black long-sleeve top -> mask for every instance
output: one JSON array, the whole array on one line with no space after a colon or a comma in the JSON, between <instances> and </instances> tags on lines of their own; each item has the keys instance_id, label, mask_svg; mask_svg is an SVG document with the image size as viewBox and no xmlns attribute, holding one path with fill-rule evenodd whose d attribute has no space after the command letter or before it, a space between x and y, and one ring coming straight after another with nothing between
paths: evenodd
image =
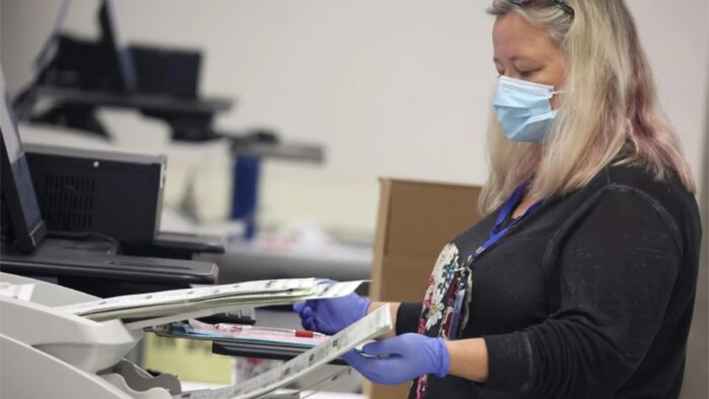
<instances>
[{"instance_id":1,"label":"black long-sleeve top","mask_svg":"<svg viewBox=\"0 0 709 399\"><path fill-rule=\"evenodd\" d=\"M418 398L536 398L593 399L678 398L683 375L686 343L692 316L698 270L701 236L700 217L695 199L674 176L658 182L644 166L608 166L585 187L563 197L547 201L533 213L519 222L495 245L484 252L471 263L472 287L469 304L469 319L461 331L460 338L484 337L489 354L489 373L487 381L482 384L454 376L439 378L432 375L425 376L424 391ZM438 262L458 267L464 258L487 240L498 215L498 209L456 238L445 249ZM433 336L446 336L441 329L420 330L433 313L420 303L405 303L400 307L397 319L397 334L417 331ZM414 382L409 398L416 398L418 380ZM434 274L444 269L437 265Z\"/></svg>"}]
</instances>

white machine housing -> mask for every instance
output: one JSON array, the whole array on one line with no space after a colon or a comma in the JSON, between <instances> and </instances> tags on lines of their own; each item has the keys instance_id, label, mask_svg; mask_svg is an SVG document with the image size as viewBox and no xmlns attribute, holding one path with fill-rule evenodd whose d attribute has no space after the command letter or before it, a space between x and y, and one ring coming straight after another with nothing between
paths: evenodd
<instances>
[{"instance_id":1,"label":"white machine housing","mask_svg":"<svg viewBox=\"0 0 709 399\"><path fill-rule=\"evenodd\" d=\"M148 399L170 399L173 395L181 393L181 386L176 377L169 375L153 376L123 358L144 336L141 330L129 331L120 320L97 322L54 309L59 306L95 300L99 298L60 286L37 280L4 273L0 273L0 281L12 284L34 284L34 290L30 301L0 296L0 391L0 399L37 398Z\"/></svg>"}]
</instances>

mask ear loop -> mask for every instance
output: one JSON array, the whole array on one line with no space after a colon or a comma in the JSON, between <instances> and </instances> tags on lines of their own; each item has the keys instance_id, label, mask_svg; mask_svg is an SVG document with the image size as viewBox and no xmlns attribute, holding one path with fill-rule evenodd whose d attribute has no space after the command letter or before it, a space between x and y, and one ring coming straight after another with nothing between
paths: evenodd
<instances>
[{"instance_id":1,"label":"mask ear loop","mask_svg":"<svg viewBox=\"0 0 709 399\"><path fill-rule=\"evenodd\" d=\"M560 90L556 91L552 91L550 96L549 99L550 101L553 97L554 99L554 96L565 93L565 90Z\"/></svg>"}]
</instances>

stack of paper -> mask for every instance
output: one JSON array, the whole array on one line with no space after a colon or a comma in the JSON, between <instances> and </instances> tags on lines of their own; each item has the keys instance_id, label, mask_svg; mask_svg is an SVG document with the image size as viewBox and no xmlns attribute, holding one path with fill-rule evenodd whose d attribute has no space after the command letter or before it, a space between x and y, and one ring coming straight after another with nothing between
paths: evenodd
<instances>
[{"instance_id":1,"label":"stack of paper","mask_svg":"<svg viewBox=\"0 0 709 399\"><path fill-rule=\"evenodd\" d=\"M225 285L220 285L117 297L60 307L56 309L98 321L121 319L128 328L136 329L225 312L247 307L291 304L310 299L332 298L346 295L355 291L362 281L336 283L319 281L315 279L289 279L256 281Z\"/></svg>"},{"instance_id":2,"label":"stack of paper","mask_svg":"<svg viewBox=\"0 0 709 399\"><path fill-rule=\"evenodd\" d=\"M200 322L196 320L189 320L189 322L182 321L154 327L150 330L160 336L174 338L182 338L213 341L212 352L230 356L259 358L281 360L289 360L314 347L326 341L330 336L316 332L290 329L233 324L209 324ZM340 360L335 360L332 364L345 364Z\"/></svg>"},{"instance_id":3,"label":"stack of paper","mask_svg":"<svg viewBox=\"0 0 709 399\"><path fill-rule=\"evenodd\" d=\"M282 305L295 303L310 299L332 298L347 295L355 291L362 281L338 283L319 281L315 279L290 279L257 281L242 283L118 297L55 308L61 311L99 321L120 319L129 328L144 328L243 308L277 304ZM174 399L249 399L263 396L289 384L316 368L334 360L359 345L393 329L389 305L385 305L334 336L325 339L315 346L276 368L248 380L222 389L193 391L174 395Z\"/></svg>"},{"instance_id":4,"label":"stack of paper","mask_svg":"<svg viewBox=\"0 0 709 399\"><path fill-rule=\"evenodd\" d=\"M391 320L390 307L386 305L378 309L367 316L318 345L278 367L250 379L225 388L210 390L192 391L172 396L176 399L249 399L259 397L291 383L300 377L340 356L367 341L377 337L389 331L393 328Z\"/></svg>"}]
</instances>

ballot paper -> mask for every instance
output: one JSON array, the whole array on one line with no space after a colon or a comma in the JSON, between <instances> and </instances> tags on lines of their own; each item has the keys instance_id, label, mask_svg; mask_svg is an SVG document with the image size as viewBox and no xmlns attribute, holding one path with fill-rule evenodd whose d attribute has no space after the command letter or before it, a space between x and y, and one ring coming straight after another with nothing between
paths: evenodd
<instances>
[{"instance_id":1,"label":"ballot paper","mask_svg":"<svg viewBox=\"0 0 709 399\"><path fill-rule=\"evenodd\" d=\"M305 347L312 347L327 340L329 336L318 332L302 330L297 330L285 328L265 327L253 325L249 325L222 323L213 324L205 323L193 319L189 319L188 323L174 323L169 331L189 337L193 337L201 335L213 339L223 339L231 341L239 341L264 344L267 343Z\"/></svg>"},{"instance_id":2,"label":"ballot paper","mask_svg":"<svg viewBox=\"0 0 709 399\"><path fill-rule=\"evenodd\" d=\"M339 282L330 282L309 278L307 279L279 279L247 282L235 284L210 286L152 293L123 296L59 307L58 310L85 317L95 321L103 321L117 319L123 320L126 327L133 329L141 328L220 313L248 307L291 304L310 299L319 299L343 296L353 292L365 281Z\"/></svg>"},{"instance_id":3,"label":"ballot paper","mask_svg":"<svg viewBox=\"0 0 709 399\"><path fill-rule=\"evenodd\" d=\"M316 284L308 294L287 292L276 294L263 293L254 295L235 297L224 300L195 301L187 305L171 306L171 311L164 309L143 309L145 313L151 312L160 316L142 317L138 318L136 312L129 316L121 317L126 327L131 330L135 330L176 321L207 316L220 313L233 311L247 307L259 307L273 305L288 305L311 299L323 299L344 296L354 292L365 280L348 282L321 282ZM272 280L287 284L287 280ZM107 320L104 316L93 320Z\"/></svg>"},{"instance_id":4,"label":"ballot paper","mask_svg":"<svg viewBox=\"0 0 709 399\"><path fill-rule=\"evenodd\" d=\"M237 346L244 349L248 348L280 354L286 353L293 357L327 340L331 336L313 331L239 324L221 323L214 324L204 323L193 319L186 322L182 321L152 327L148 330L159 336L174 338L184 338L211 341L220 344L226 344L230 347ZM272 357L277 360L281 357Z\"/></svg>"},{"instance_id":5,"label":"ballot paper","mask_svg":"<svg viewBox=\"0 0 709 399\"><path fill-rule=\"evenodd\" d=\"M246 295L270 295L286 292L311 292L318 283L314 278L301 279L253 281L235 284L206 286L198 288L191 288L122 296L59 307L58 309L77 315L84 316L112 312L125 311L130 314L130 309L181 303Z\"/></svg>"},{"instance_id":6,"label":"ballot paper","mask_svg":"<svg viewBox=\"0 0 709 399\"><path fill-rule=\"evenodd\" d=\"M300 377L346 353L362 343L377 337L393 329L389 304L377 309L377 310L311 349L277 367L250 379L225 388L208 390L191 391L172 396L176 399L249 399L259 397L291 383Z\"/></svg>"}]
</instances>

